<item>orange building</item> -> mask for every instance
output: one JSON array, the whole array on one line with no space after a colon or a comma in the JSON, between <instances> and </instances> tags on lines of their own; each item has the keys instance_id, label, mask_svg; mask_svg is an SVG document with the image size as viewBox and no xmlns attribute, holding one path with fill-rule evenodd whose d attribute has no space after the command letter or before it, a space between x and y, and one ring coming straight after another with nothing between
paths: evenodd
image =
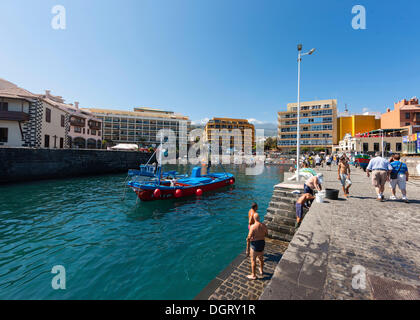
<instances>
[{"instance_id":1,"label":"orange building","mask_svg":"<svg viewBox=\"0 0 420 320\"><path fill-rule=\"evenodd\" d=\"M409 100L404 99L394 104L394 110L387 109L387 112L381 116L381 129L392 129L410 126L416 126L420 125L420 107L419 103L418 98L415 97Z\"/></svg>"}]
</instances>

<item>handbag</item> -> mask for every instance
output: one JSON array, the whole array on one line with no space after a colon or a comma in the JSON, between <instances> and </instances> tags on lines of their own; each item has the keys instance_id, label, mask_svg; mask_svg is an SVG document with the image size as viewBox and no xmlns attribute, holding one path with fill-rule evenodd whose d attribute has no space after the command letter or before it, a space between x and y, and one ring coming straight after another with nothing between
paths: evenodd
<instances>
[{"instance_id":1,"label":"handbag","mask_svg":"<svg viewBox=\"0 0 420 320\"><path fill-rule=\"evenodd\" d=\"M390 175L390 178L393 180L398 178L398 173L399 173L402 166L402 162L401 161L400 166L397 172L392 171Z\"/></svg>"}]
</instances>

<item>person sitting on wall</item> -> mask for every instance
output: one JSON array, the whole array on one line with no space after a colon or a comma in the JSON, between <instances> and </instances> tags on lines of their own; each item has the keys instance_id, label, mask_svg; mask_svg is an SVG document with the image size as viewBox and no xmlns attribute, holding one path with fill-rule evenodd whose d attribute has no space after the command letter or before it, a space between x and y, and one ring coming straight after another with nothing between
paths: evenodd
<instances>
[{"instance_id":1,"label":"person sitting on wall","mask_svg":"<svg viewBox=\"0 0 420 320\"><path fill-rule=\"evenodd\" d=\"M265 238L268 234L268 230L266 226L262 223L260 223L260 219L258 213L255 213L253 216L254 221L255 221L253 225L251 225L247 239L247 247L246 251L247 257L250 256L251 262L251 274L246 277L251 280L257 280L256 271L256 259L258 258L260 265L260 275L263 275L264 259Z\"/></svg>"}]
</instances>

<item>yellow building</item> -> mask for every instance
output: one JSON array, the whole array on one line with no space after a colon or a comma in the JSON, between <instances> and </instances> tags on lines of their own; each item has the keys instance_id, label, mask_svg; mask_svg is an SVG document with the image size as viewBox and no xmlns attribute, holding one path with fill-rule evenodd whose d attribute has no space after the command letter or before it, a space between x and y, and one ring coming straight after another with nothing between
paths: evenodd
<instances>
[{"instance_id":1,"label":"yellow building","mask_svg":"<svg viewBox=\"0 0 420 320\"><path fill-rule=\"evenodd\" d=\"M215 138L220 140L219 144L221 147L223 138L221 134L217 134L214 131L226 129L230 138L230 147L233 148L234 146L234 142L235 132L232 132L233 129L239 129L240 133L238 132L240 136L242 147L242 151L244 151L244 146L246 142L253 147L255 146L255 129L254 125L250 123L245 119L218 118L214 118L211 120L209 120L205 127L205 133L206 139L210 144ZM245 134L245 129L249 129L251 132L251 136Z\"/></svg>"},{"instance_id":2,"label":"yellow building","mask_svg":"<svg viewBox=\"0 0 420 320\"><path fill-rule=\"evenodd\" d=\"M327 149L331 151L333 144L337 144L337 132L336 128L337 124L337 99L329 99L327 100L319 100L315 101L301 102L300 119L300 140L302 150ZM291 103L287 105L287 111L278 112L278 148L282 151L291 151L296 148L297 134L297 103Z\"/></svg>"},{"instance_id":3,"label":"yellow building","mask_svg":"<svg viewBox=\"0 0 420 320\"><path fill-rule=\"evenodd\" d=\"M337 126L336 124L338 141L343 140L346 134L350 134L353 137L360 133L369 132L380 128L380 119L376 119L374 115L354 115L350 116L344 116L337 118Z\"/></svg>"}]
</instances>

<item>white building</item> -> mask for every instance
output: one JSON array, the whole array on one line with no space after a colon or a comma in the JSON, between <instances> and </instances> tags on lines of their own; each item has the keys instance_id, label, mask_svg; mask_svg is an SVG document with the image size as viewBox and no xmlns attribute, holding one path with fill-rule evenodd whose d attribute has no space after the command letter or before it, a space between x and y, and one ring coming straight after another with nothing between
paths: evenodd
<instances>
[{"instance_id":1,"label":"white building","mask_svg":"<svg viewBox=\"0 0 420 320\"><path fill-rule=\"evenodd\" d=\"M102 148L102 120L97 118L89 111L79 109L79 102L75 102L74 104L66 104L64 99L60 96L53 96L50 91L46 90L45 94L40 96L41 99L47 103L66 111L69 115L68 139L68 143L69 148L77 148L100 149Z\"/></svg>"},{"instance_id":2,"label":"white building","mask_svg":"<svg viewBox=\"0 0 420 320\"><path fill-rule=\"evenodd\" d=\"M67 135L68 131L68 113L60 108L41 99L27 90L20 88L16 85L6 80L0 79L0 146L19 147L52 148L66 148Z\"/></svg>"}]
</instances>

